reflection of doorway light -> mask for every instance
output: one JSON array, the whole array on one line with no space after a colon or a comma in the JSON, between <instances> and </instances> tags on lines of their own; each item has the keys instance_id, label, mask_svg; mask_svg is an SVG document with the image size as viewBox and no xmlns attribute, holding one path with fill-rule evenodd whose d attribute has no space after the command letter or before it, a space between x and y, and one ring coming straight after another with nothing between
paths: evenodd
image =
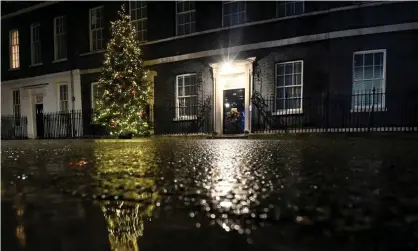
<instances>
[{"instance_id":1,"label":"reflection of doorway light","mask_svg":"<svg viewBox=\"0 0 418 251\"><path fill-rule=\"evenodd\" d=\"M230 107L230 104L229 103L225 103L225 107L228 108Z\"/></svg>"}]
</instances>

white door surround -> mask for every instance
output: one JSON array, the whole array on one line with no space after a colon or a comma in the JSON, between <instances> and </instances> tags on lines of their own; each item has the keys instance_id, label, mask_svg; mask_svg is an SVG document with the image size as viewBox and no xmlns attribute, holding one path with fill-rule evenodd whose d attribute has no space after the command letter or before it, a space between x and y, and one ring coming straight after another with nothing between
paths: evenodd
<instances>
[{"instance_id":1,"label":"white door surround","mask_svg":"<svg viewBox=\"0 0 418 251\"><path fill-rule=\"evenodd\" d=\"M223 130L223 90L245 88L245 123L244 130L250 131L251 129L250 98L252 94L252 82L253 62L255 61L255 57L242 60L236 60L229 62L214 63L210 65L212 67L214 79L213 111L214 129L218 134L222 134Z\"/></svg>"}]
</instances>

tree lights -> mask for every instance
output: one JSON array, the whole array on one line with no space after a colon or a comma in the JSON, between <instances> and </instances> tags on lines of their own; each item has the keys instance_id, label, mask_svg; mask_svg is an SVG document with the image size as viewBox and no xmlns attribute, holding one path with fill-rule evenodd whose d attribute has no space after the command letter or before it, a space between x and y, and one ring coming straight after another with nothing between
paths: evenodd
<instances>
[{"instance_id":1,"label":"tree lights","mask_svg":"<svg viewBox=\"0 0 418 251\"><path fill-rule=\"evenodd\" d=\"M107 45L104 62L98 84L98 92L102 94L102 98L96 99L93 122L110 128L110 135L117 135L129 134L138 135L144 135L148 133L149 127L147 120L146 108L148 99L150 94L150 84L147 78L147 70L144 69L142 59L140 46L136 38L136 33L135 29L131 24L130 16L126 14L124 4L118 13L119 19L111 23L111 38Z\"/></svg>"}]
</instances>

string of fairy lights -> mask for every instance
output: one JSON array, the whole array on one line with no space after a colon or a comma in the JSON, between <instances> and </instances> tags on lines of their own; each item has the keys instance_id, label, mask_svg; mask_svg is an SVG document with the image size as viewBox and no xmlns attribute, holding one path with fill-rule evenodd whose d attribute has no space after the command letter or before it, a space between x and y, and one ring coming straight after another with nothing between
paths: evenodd
<instances>
[{"instance_id":1,"label":"string of fairy lights","mask_svg":"<svg viewBox=\"0 0 418 251\"><path fill-rule=\"evenodd\" d=\"M147 80L147 71L143 66L141 50L136 35L135 28L132 26L130 16L126 13L124 4L118 13L119 19L111 23L111 38L108 43L104 57L103 65L98 83L97 90L103 97L95 100L95 109L93 117L93 122L109 128L111 135L120 135L126 133L131 133L134 135L143 135L150 129L146 119L147 114L145 112L148 99L150 95L150 84Z\"/></svg>"}]
</instances>

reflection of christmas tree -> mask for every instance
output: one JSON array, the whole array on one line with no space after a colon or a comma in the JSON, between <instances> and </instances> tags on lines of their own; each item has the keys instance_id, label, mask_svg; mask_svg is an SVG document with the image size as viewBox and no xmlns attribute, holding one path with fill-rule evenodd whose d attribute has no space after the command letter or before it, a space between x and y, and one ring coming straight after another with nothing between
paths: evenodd
<instances>
[{"instance_id":1,"label":"reflection of christmas tree","mask_svg":"<svg viewBox=\"0 0 418 251\"><path fill-rule=\"evenodd\" d=\"M111 23L111 39L108 43L97 91L104 97L100 99L96 99L94 122L109 127L112 135L120 135L124 133L132 133L136 135L148 134L148 126L145 113L150 90L150 84L147 80L147 71L144 69L139 44L136 38L136 33L130 22L130 16L125 13L124 4L119 12L119 20Z\"/></svg>"},{"instance_id":2,"label":"reflection of christmas tree","mask_svg":"<svg viewBox=\"0 0 418 251\"><path fill-rule=\"evenodd\" d=\"M135 251L139 250L137 241L139 236L143 236L144 227L143 225L145 219L151 216L154 205L149 203L148 207L138 203L131 203L120 201L105 202L101 202L101 208L104 214L107 224L110 245L112 251Z\"/></svg>"}]
</instances>

